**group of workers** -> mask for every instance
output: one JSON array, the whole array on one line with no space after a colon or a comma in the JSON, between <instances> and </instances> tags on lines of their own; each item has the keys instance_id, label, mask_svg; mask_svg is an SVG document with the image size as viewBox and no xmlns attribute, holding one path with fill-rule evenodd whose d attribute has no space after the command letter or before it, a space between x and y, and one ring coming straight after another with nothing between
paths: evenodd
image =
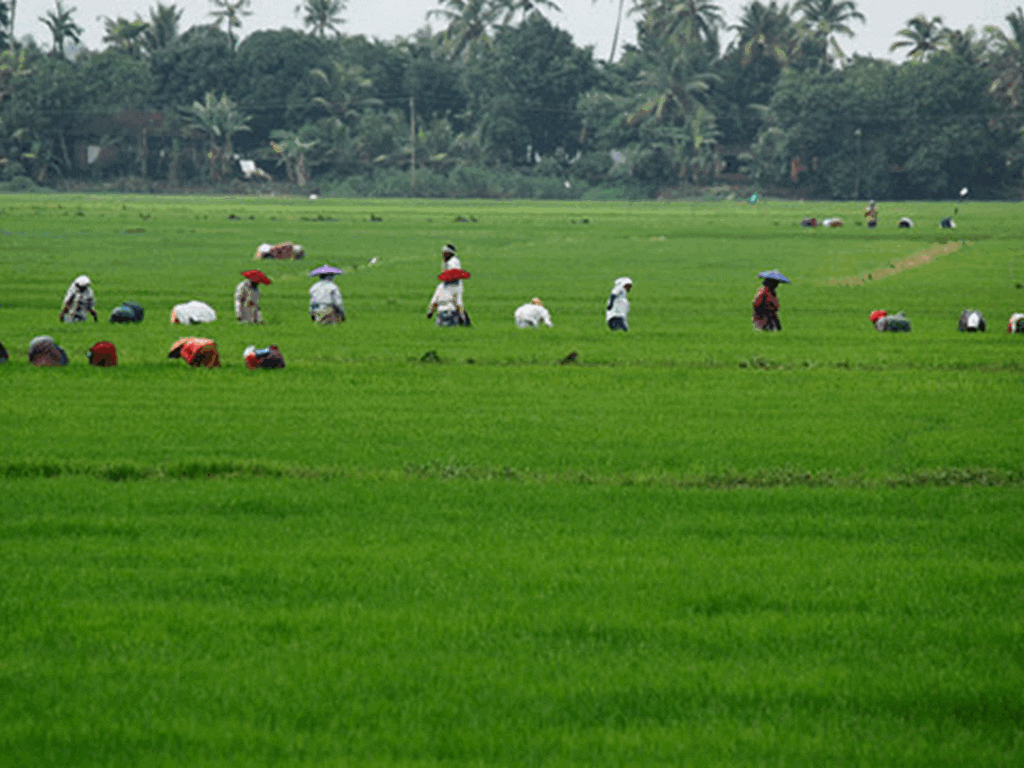
<instances>
[{"instance_id":1,"label":"group of workers","mask_svg":"<svg viewBox=\"0 0 1024 768\"><path fill-rule=\"evenodd\" d=\"M437 286L428 304L427 315L442 327L468 326L472 323L464 301L464 283L471 275L463 269L453 244L447 243L442 250L442 269ZM309 289L309 316L314 323L328 325L344 322L346 317L341 291L333 280L344 271L325 263L308 274L318 279ZM780 331L778 285L791 283L780 271L770 270L757 275L763 280L752 301L752 324L755 330ZM234 312L238 322L264 324L260 307L260 285L271 285L271 279L260 269L242 271L243 280L235 287ZM68 323L83 322L90 316L97 322L96 301L91 279L83 274L74 279L65 294L59 320ZM611 331L629 331L629 296L634 283L628 276L615 279L605 310L605 323ZM182 357L192 365L214 367L220 364L215 342L206 338L189 337L177 340L168 357ZM516 308L512 316L518 328L554 327L551 314L538 296ZM67 365L67 355L49 335L32 339L29 350L29 360L38 365ZM203 302L193 301L175 306L171 314L172 323L191 324L216 320L216 312ZM259 351L253 346L246 349L243 356L248 367L285 367L279 350L272 345ZM910 323L902 312L891 314L877 309L871 315L871 322L879 331L910 331ZM285 243L278 246L261 245L257 250L257 258L303 258L302 247ZM109 342L101 342L88 352L93 365L116 365L116 353ZM135 322L142 319L142 306L126 302L112 313L111 322ZM967 331L985 330L985 322L978 310L964 310L958 328ZM1016 313L1010 318L1007 331L1024 334L1024 313ZM869 226L877 226L878 211L872 200L864 212Z\"/></svg>"}]
</instances>

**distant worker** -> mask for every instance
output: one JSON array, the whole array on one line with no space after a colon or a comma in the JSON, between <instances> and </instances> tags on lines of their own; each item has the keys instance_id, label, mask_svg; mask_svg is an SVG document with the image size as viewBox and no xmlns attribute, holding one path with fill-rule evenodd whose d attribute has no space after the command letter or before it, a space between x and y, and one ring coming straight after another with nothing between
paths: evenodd
<instances>
[{"instance_id":1,"label":"distant worker","mask_svg":"<svg viewBox=\"0 0 1024 768\"><path fill-rule=\"evenodd\" d=\"M466 326L471 325L463 303L463 288L461 279L453 279L451 280L442 280L435 290L428 305L427 318L433 318L436 312L436 324L441 327Z\"/></svg>"},{"instance_id":2,"label":"distant worker","mask_svg":"<svg viewBox=\"0 0 1024 768\"><path fill-rule=\"evenodd\" d=\"M899 218L898 224L898 228L905 228L909 229L914 227L914 222L908 217L903 217Z\"/></svg>"},{"instance_id":3,"label":"distant worker","mask_svg":"<svg viewBox=\"0 0 1024 768\"><path fill-rule=\"evenodd\" d=\"M781 283L791 283L778 269L759 273L758 277L763 279L762 286L756 293L752 303L753 311L752 322L754 329L769 331L781 331L782 327L778 316L779 304L776 292L777 286Z\"/></svg>"},{"instance_id":4,"label":"distant worker","mask_svg":"<svg viewBox=\"0 0 1024 768\"><path fill-rule=\"evenodd\" d=\"M178 340L173 344L167 358L174 359L179 358L184 359L192 367L205 367L209 368L220 367L219 352L215 341L207 338L187 337Z\"/></svg>"},{"instance_id":5,"label":"distant worker","mask_svg":"<svg viewBox=\"0 0 1024 768\"><path fill-rule=\"evenodd\" d=\"M63 366L68 365L68 357L64 349L57 345L51 336L40 336L32 339L28 348L28 357L31 364L38 367Z\"/></svg>"},{"instance_id":6,"label":"distant worker","mask_svg":"<svg viewBox=\"0 0 1024 768\"><path fill-rule=\"evenodd\" d=\"M309 312L312 321L325 325L344 322L346 318L340 289L333 282L335 275L343 274L343 270L325 264L307 273L312 277L320 278L309 289L310 299Z\"/></svg>"},{"instance_id":7,"label":"distant worker","mask_svg":"<svg viewBox=\"0 0 1024 768\"><path fill-rule=\"evenodd\" d=\"M984 332L986 329L986 323L980 311L973 309L966 309L961 314L958 323L958 330L962 332Z\"/></svg>"},{"instance_id":8,"label":"distant worker","mask_svg":"<svg viewBox=\"0 0 1024 768\"><path fill-rule=\"evenodd\" d=\"M520 328L538 328L542 323L548 327L553 327L550 312L544 307L540 298L534 297L531 302L520 306L514 311L514 318L516 326Z\"/></svg>"},{"instance_id":9,"label":"distant worker","mask_svg":"<svg viewBox=\"0 0 1024 768\"><path fill-rule=\"evenodd\" d=\"M911 327L910 321L906 318L905 314L902 310L890 315L886 310L876 310L871 313L870 318L872 323L879 332L911 332Z\"/></svg>"},{"instance_id":10,"label":"distant worker","mask_svg":"<svg viewBox=\"0 0 1024 768\"><path fill-rule=\"evenodd\" d=\"M1015 313L1010 316L1007 326L1007 332L1010 333L1024 334L1024 313Z\"/></svg>"},{"instance_id":11,"label":"distant worker","mask_svg":"<svg viewBox=\"0 0 1024 768\"><path fill-rule=\"evenodd\" d=\"M255 260L269 259L290 259L299 260L305 257L303 246L289 242L284 242L276 245L272 245L268 243L261 244L257 249L255 256Z\"/></svg>"},{"instance_id":12,"label":"distant worker","mask_svg":"<svg viewBox=\"0 0 1024 768\"><path fill-rule=\"evenodd\" d=\"M67 323L76 323L86 320L87 315L91 314L95 322L98 322L98 317L95 307L95 298L90 278L84 274L77 277L68 288L65 295L59 319Z\"/></svg>"},{"instance_id":13,"label":"distant worker","mask_svg":"<svg viewBox=\"0 0 1024 768\"><path fill-rule=\"evenodd\" d=\"M874 200L870 200L868 205L865 209L864 214L868 228L873 228L877 227L878 219L878 210Z\"/></svg>"},{"instance_id":14,"label":"distant worker","mask_svg":"<svg viewBox=\"0 0 1024 768\"><path fill-rule=\"evenodd\" d=\"M259 308L260 294L258 285L262 284L267 285L271 284L270 280L261 270L248 270L241 273L246 279L239 283L234 294L234 306L236 319L240 322L263 324L264 321Z\"/></svg>"},{"instance_id":15,"label":"distant worker","mask_svg":"<svg viewBox=\"0 0 1024 768\"><path fill-rule=\"evenodd\" d=\"M606 306L606 323L610 330L620 330L625 331L629 330L628 318L630 309L630 303L628 297L633 285L632 279L628 277L619 277L615 281Z\"/></svg>"}]
</instances>

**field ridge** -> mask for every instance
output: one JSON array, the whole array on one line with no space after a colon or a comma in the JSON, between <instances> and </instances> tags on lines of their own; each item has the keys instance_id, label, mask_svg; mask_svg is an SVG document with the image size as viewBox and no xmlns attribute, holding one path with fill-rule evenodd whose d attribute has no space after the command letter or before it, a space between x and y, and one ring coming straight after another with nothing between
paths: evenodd
<instances>
[{"instance_id":1,"label":"field ridge","mask_svg":"<svg viewBox=\"0 0 1024 768\"><path fill-rule=\"evenodd\" d=\"M319 467L281 462L202 460L160 463L23 460L0 462L0 478L11 479L81 477L120 482L158 480L208 480L273 478L330 481L341 479L389 481L412 477L445 481L504 481L534 484L569 484L619 487L634 486L704 489L809 487L864 489L915 487L1024 487L1024 468L1009 471L990 467L943 467L878 475L866 473L778 468L745 473L737 471L687 473L651 472L596 473L588 471L547 472L524 468L504 466L473 465L436 461L419 464L407 464L401 469L364 469L323 466Z\"/></svg>"}]
</instances>

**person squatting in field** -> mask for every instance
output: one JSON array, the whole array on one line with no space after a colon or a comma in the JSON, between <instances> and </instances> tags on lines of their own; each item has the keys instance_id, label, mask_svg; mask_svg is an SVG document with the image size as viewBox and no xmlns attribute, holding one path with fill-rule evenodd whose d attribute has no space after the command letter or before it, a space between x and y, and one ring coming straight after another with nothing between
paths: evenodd
<instances>
[{"instance_id":1,"label":"person squatting in field","mask_svg":"<svg viewBox=\"0 0 1024 768\"><path fill-rule=\"evenodd\" d=\"M333 282L335 275L343 274L342 270L325 264L309 272L309 276L320 278L309 288L310 300L309 309L311 320L324 325L344 322L346 318L340 289Z\"/></svg>"},{"instance_id":2,"label":"person squatting in field","mask_svg":"<svg viewBox=\"0 0 1024 768\"><path fill-rule=\"evenodd\" d=\"M514 315L514 320L517 327L522 328L538 328L542 323L548 327L553 327L550 313L543 305L541 299L537 297L533 297L530 303L522 305L515 310Z\"/></svg>"},{"instance_id":3,"label":"person squatting in field","mask_svg":"<svg viewBox=\"0 0 1024 768\"><path fill-rule=\"evenodd\" d=\"M77 277L68 288L65 295L59 319L67 323L74 323L86 320L88 314L91 314L95 322L98 322L98 317L95 307L95 297L89 276L83 274Z\"/></svg>"},{"instance_id":4,"label":"person squatting in field","mask_svg":"<svg viewBox=\"0 0 1024 768\"><path fill-rule=\"evenodd\" d=\"M621 277L616 279L610 294L606 307L606 323L610 330L629 331L628 319L630 308L628 296L633 284L632 279L628 277Z\"/></svg>"},{"instance_id":5,"label":"person squatting in field","mask_svg":"<svg viewBox=\"0 0 1024 768\"><path fill-rule=\"evenodd\" d=\"M240 322L263 324L264 321L259 308L260 294L258 284L271 285L270 279L260 270L248 270L241 273L246 279L239 283L234 294L234 307L236 319Z\"/></svg>"},{"instance_id":6,"label":"person squatting in field","mask_svg":"<svg viewBox=\"0 0 1024 768\"><path fill-rule=\"evenodd\" d=\"M756 293L752 303L753 310L752 321L753 327L757 330L773 331L783 329L778 316L779 304L776 289L779 284L791 282L776 269L758 274L763 280L762 285Z\"/></svg>"}]
</instances>

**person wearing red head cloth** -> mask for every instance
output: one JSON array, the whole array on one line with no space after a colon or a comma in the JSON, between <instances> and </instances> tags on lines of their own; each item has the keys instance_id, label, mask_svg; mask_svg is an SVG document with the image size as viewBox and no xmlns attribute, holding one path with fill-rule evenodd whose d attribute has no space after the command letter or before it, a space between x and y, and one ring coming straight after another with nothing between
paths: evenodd
<instances>
[{"instance_id":1,"label":"person wearing red head cloth","mask_svg":"<svg viewBox=\"0 0 1024 768\"><path fill-rule=\"evenodd\" d=\"M260 295L258 285L263 284L268 285L272 282L261 270L248 270L241 273L245 279L236 288L234 295L235 318L240 322L260 324L264 323L259 307Z\"/></svg>"}]
</instances>

